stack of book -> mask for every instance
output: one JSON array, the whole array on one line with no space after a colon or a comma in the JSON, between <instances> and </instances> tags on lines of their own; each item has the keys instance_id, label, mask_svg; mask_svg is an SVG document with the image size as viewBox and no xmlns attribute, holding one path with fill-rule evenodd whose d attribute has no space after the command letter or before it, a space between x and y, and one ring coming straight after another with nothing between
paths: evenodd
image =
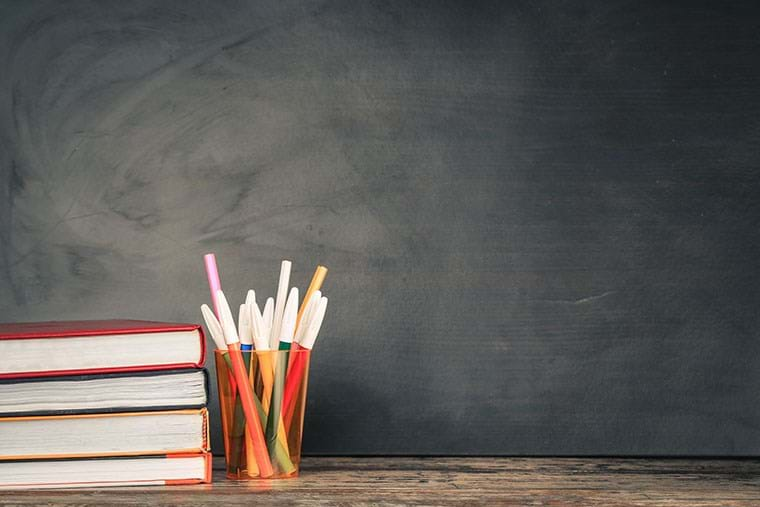
<instances>
[{"instance_id":1,"label":"stack of book","mask_svg":"<svg viewBox=\"0 0 760 507\"><path fill-rule=\"evenodd\" d=\"M207 404L208 386L207 372L202 368L205 355L205 339L198 325L125 320L0 324L0 488L79 487L118 485L183 484L210 482L211 460L209 449Z\"/></svg>"}]
</instances>

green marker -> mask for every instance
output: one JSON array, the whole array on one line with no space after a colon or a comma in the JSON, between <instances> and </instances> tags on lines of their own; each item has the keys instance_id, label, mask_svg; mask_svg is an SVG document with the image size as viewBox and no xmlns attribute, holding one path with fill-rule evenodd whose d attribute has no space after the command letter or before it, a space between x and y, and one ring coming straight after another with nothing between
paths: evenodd
<instances>
[{"instance_id":1,"label":"green marker","mask_svg":"<svg viewBox=\"0 0 760 507\"><path fill-rule=\"evenodd\" d=\"M288 364L288 352L290 348L295 330L298 307L298 289L294 287L290 291L284 311L279 341L279 351L275 354L276 360L274 382L269 406L270 410L265 433L265 440L271 455L276 451L278 427L281 417L282 406L285 384L286 372Z\"/></svg>"}]
</instances>

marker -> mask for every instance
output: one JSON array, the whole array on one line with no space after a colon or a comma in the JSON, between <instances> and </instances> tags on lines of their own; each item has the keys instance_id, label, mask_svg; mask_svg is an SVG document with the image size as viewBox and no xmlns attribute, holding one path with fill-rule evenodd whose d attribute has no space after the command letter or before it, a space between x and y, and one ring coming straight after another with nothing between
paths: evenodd
<instances>
[{"instance_id":1,"label":"marker","mask_svg":"<svg viewBox=\"0 0 760 507\"><path fill-rule=\"evenodd\" d=\"M254 342L253 339L253 321L251 317L250 305L255 304L255 290L249 290L247 294L245 302L240 308L238 330L241 343L241 351L252 351Z\"/></svg>"},{"instance_id":2,"label":"marker","mask_svg":"<svg viewBox=\"0 0 760 507\"><path fill-rule=\"evenodd\" d=\"M328 270L325 266L318 265L316 269L306 293L299 312L296 323L296 336L301 336L306 330L302 329L301 322L305 315L314 293L319 293L321 298L321 287L325 279ZM296 343L300 342L300 339L295 339ZM315 304L314 309L319 301L318 299ZM298 345L296 345L294 349L298 349Z\"/></svg>"},{"instance_id":3,"label":"marker","mask_svg":"<svg viewBox=\"0 0 760 507\"><path fill-rule=\"evenodd\" d=\"M305 308L300 325L298 325L293 341L294 342L293 349L298 348L298 345L302 340L305 334L312 316L321 299L322 295L321 291L317 290L312 293L312 294L308 301L305 301L301 308Z\"/></svg>"},{"instance_id":4,"label":"marker","mask_svg":"<svg viewBox=\"0 0 760 507\"><path fill-rule=\"evenodd\" d=\"M266 302L262 314L264 319L265 329L267 333L267 339L271 346L272 337L271 339L273 325L274 299L271 297L269 297ZM267 350L271 347L267 346Z\"/></svg>"},{"instance_id":5,"label":"marker","mask_svg":"<svg viewBox=\"0 0 760 507\"><path fill-rule=\"evenodd\" d=\"M266 302L263 313L260 317L255 314L259 306L254 306L254 318L258 320L258 326L260 330L260 336L257 336L256 348L257 352L257 356L259 363L259 369L262 381L263 388L261 397L264 410L268 413L272 390L274 382L274 368L272 360L273 358L272 354L263 352L270 350L270 341L274 304L273 298L269 297Z\"/></svg>"},{"instance_id":6,"label":"marker","mask_svg":"<svg viewBox=\"0 0 760 507\"><path fill-rule=\"evenodd\" d=\"M269 331L267 328L262 314L257 303L255 301L250 305L249 309L251 313L251 320L253 327L253 338L256 351L263 351L268 350L269 344Z\"/></svg>"},{"instance_id":7,"label":"marker","mask_svg":"<svg viewBox=\"0 0 760 507\"><path fill-rule=\"evenodd\" d=\"M261 420L267 420L266 410L268 410L274 381L272 361L272 354L267 352L269 344L269 330L265 325L263 316L256 302L254 291L249 291L246 300L252 326L254 345L257 351L266 352L262 354L256 353L259 367L258 371L262 389L262 405ZM288 474L296 469L290 460L286 433L281 418L278 426L277 437L278 441L275 450L275 454L271 457L277 464L280 470ZM273 301L270 297L270 308L273 308ZM248 453L252 455L252 450L246 447ZM249 438L245 442L249 444Z\"/></svg>"},{"instance_id":8,"label":"marker","mask_svg":"<svg viewBox=\"0 0 760 507\"><path fill-rule=\"evenodd\" d=\"M205 303L201 307L201 311L205 321L208 330L213 342L218 350L227 352L227 348L222 329L212 310ZM230 412L228 404L220 403L222 422L224 428L229 428L228 423L230 416ZM228 439L224 438L225 455L230 457L229 450Z\"/></svg>"},{"instance_id":9,"label":"marker","mask_svg":"<svg viewBox=\"0 0 760 507\"><path fill-rule=\"evenodd\" d=\"M253 348L253 330L249 307L252 302L255 304L255 291L249 290L246 297L245 303L241 304L239 308L238 325L238 330L244 362L248 371L248 379L250 384L253 385L254 377L254 372L251 361L251 352ZM258 468L255 457L255 452L252 440L249 438L245 438L245 442L247 471L255 471L258 475Z\"/></svg>"},{"instance_id":10,"label":"marker","mask_svg":"<svg viewBox=\"0 0 760 507\"><path fill-rule=\"evenodd\" d=\"M325 266L318 265L313 276L306 293L297 317L295 342L292 346L292 350L296 351L302 348L299 343L303 339L308 327L303 318L311 319L310 314L307 316L307 311L313 312L321 299L321 294L320 290L325 279L328 270ZM286 416L285 420L288 421L292 419L292 412L294 404L293 398L300 384L306 365L306 361L305 354L291 354L284 396L283 398ZM316 301L313 300L313 293L320 294Z\"/></svg>"},{"instance_id":11,"label":"marker","mask_svg":"<svg viewBox=\"0 0 760 507\"><path fill-rule=\"evenodd\" d=\"M303 335L301 342L293 345L294 354L291 354L292 358L289 369L283 399L283 416L286 429L291 427L298 391L308 363L308 353L298 351L303 349L312 350L322 324L326 311L328 299L325 297L321 297L320 301L309 317L309 321Z\"/></svg>"},{"instance_id":12,"label":"marker","mask_svg":"<svg viewBox=\"0 0 760 507\"><path fill-rule=\"evenodd\" d=\"M285 385L286 371L288 363L288 351L292 342L298 305L298 289L294 287L290 291L284 310L279 341L279 352L275 354L276 360L274 383L272 390L265 436L270 453L274 450L276 444L279 425L281 424L281 415L283 395Z\"/></svg>"},{"instance_id":13,"label":"marker","mask_svg":"<svg viewBox=\"0 0 760 507\"><path fill-rule=\"evenodd\" d=\"M281 268L275 304L272 328L272 333L270 336L270 349L277 349L281 329L284 310L288 293L288 289L292 263L287 260L283 260L281 264Z\"/></svg>"},{"instance_id":14,"label":"marker","mask_svg":"<svg viewBox=\"0 0 760 507\"><path fill-rule=\"evenodd\" d=\"M268 353L257 354L263 386L262 399L262 404L265 410L268 413L272 390L274 382L274 369L273 360L275 355ZM257 350L262 351L266 351L270 350L271 337L272 333L272 325L274 306L274 299L270 297L267 300L263 310L261 327L262 327L261 347L257 346Z\"/></svg>"},{"instance_id":15,"label":"marker","mask_svg":"<svg viewBox=\"0 0 760 507\"><path fill-rule=\"evenodd\" d=\"M230 372L232 370L232 366L221 325L210 308L206 305L202 305L201 310L212 338L218 349L224 351L223 356ZM284 426L280 424L281 428L278 436L279 440L275 455L275 460L278 464L280 470L287 474L292 473L296 468L290 459L287 444L287 438L284 431ZM237 397L235 407L236 416L234 420L235 425L231 432L232 437L241 438L245 433L245 419L239 397ZM230 455L227 437L224 442L226 456L230 456L230 463L229 470L233 473L237 473L240 451L240 440L233 440L234 449ZM255 461L255 455L251 438L245 438L246 450L250 455L247 460L248 467L247 471L248 475L254 476L258 474L258 467ZM231 416L229 404L225 403L220 403L222 422L226 429ZM260 420L265 420L267 415L255 395L254 400Z\"/></svg>"},{"instance_id":16,"label":"marker","mask_svg":"<svg viewBox=\"0 0 760 507\"><path fill-rule=\"evenodd\" d=\"M267 451L267 447L259 418L257 414L252 388L248 380L248 373L240 349L240 344L232 315L223 292L220 289L217 293L217 299L221 316L220 321L227 345L234 375L236 382L246 421L246 429L252 441L256 461L261 477L270 477L273 473L272 465Z\"/></svg>"},{"instance_id":17,"label":"marker","mask_svg":"<svg viewBox=\"0 0 760 507\"><path fill-rule=\"evenodd\" d=\"M224 340L224 336L223 331L219 322L208 305L204 304L201 307L201 311L213 342L218 350L226 351L227 349L226 343Z\"/></svg>"},{"instance_id":18,"label":"marker","mask_svg":"<svg viewBox=\"0 0 760 507\"><path fill-rule=\"evenodd\" d=\"M311 350L313 347L324 319L328 302L328 298L323 296L320 300L318 305L315 309L307 330L303 338L299 344L300 347Z\"/></svg>"},{"instance_id":19,"label":"marker","mask_svg":"<svg viewBox=\"0 0 760 507\"><path fill-rule=\"evenodd\" d=\"M224 337L223 329L217 318L210 310L206 304L206 310L201 309L217 349L225 351L223 357L228 367L230 388L235 392L236 385L232 362ZM218 316L220 309L218 293L222 291L214 254L210 253L203 256L213 304ZM240 445L240 441L245 433L245 423L246 419L241 402L242 394L235 401L232 435L236 449ZM275 456L280 470L290 474L295 468L290 459L286 439L284 445L280 442L275 451ZM239 457L235 459L234 455L239 455L239 450L233 452L228 449L228 443L225 437L224 442L226 456L230 456L229 465L232 472L237 473ZM227 421L233 416L226 404L221 404L223 423L225 428L229 428ZM266 414L258 399L253 395L260 421L266 419ZM248 474L254 476L259 474L258 466L249 459ZM269 322L271 327L272 308L274 303L270 297ZM247 444L253 441L249 433L249 438L245 439Z\"/></svg>"},{"instance_id":20,"label":"marker","mask_svg":"<svg viewBox=\"0 0 760 507\"><path fill-rule=\"evenodd\" d=\"M233 408L227 403L220 403L222 422L225 432L229 431L229 438L224 438L225 455L228 456L228 471L236 474L238 470L242 448L242 443L245 433L245 419L239 396L237 397ZM232 369L228 351L221 325L207 304L202 304L201 309L207 327L216 346L217 350L223 351L223 357L230 373ZM255 463L248 463L248 473L253 474L258 474L258 467ZM229 382L231 392L234 393L236 388L234 378L230 377ZM228 426L231 417L233 422L233 427ZM230 449L230 442L233 447Z\"/></svg>"},{"instance_id":21,"label":"marker","mask_svg":"<svg viewBox=\"0 0 760 507\"><path fill-rule=\"evenodd\" d=\"M294 286L290 291L284 311L280 334L278 339L279 343L278 350L290 350L291 345L294 336L296 323L298 304L298 289Z\"/></svg>"},{"instance_id":22,"label":"marker","mask_svg":"<svg viewBox=\"0 0 760 507\"><path fill-rule=\"evenodd\" d=\"M239 308L238 321L238 327L241 351L246 352L250 352L253 347L252 332L250 320L250 313L246 304L241 304Z\"/></svg>"},{"instance_id":23,"label":"marker","mask_svg":"<svg viewBox=\"0 0 760 507\"><path fill-rule=\"evenodd\" d=\"M309 286L304 296L303 302L298 312L296 323L296 327L298 328L305 312L307 306L313 293L320 290L328 271L326 267L318 265L313 276Z\"/></svg>"}]
</instances>

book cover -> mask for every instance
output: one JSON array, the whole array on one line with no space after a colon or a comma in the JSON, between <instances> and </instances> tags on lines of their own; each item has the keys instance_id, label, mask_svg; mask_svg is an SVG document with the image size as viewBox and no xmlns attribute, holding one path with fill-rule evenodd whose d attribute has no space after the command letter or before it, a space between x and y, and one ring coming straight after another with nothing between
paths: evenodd
<instances>
[{"instance_id":1,"label":"book cover","mask_svg":"<svg viewBox=\"0 0 760 507\"><path fill-rule=\"evenodd\" d=\"M0 461L21 460L41 460L96 457L136 456L198 453L210 451L208 412L206 408L158 412L131 412L112 414L82 414L74 415L6 417L0 418Z\"/></svg>"},{"instance_id":2,"label":"book cover","mask_svg":"<svg viewBox=\"0 0 760 507\"><path fill-rule=\"evenodd\" d=\"M201 367L205 360L205 339L202 328L198 324L175 323L134 320L94 320L90 321L65 321L0 324L0 379L91 374L117 372L129 372ZM174 338L166 347L151 346L153 342L158 342L162 336ZM188 344L189 337L193 338L193 345ZM53 348L58 353L52 354Z\"/></svg>"},{"instance_id":3,"label":"book cover","mask_svg":"<svg viewBox=\"0 0 760 507\"><path fill-rule=\"evenodd\" d=\"M96 458L0 462L0 490L103 487L149 485L186 485L212 482L212 455L207 452L187 454L171 454L156 456L124 457L110 457Z\"/></svg>"},{"instance_id":4,"label":"book cover","mask_svg":"<svg viewBox=\"0 0 760 507\"><path fill-rule=\"evenodd\" d=\"M208 371L204 368L104 373L56 376L39 376L19 378L0 378L0 417L68 415L129 412L166 411L206 407L209 400L209 380ZM150 403L151 396L155 394L155 388L142 396L139 402L129 405L125 403L127 397L120 401L117 390L102 390L98 393L80 393L75 389L71 389L72 384L92 384L100 381L157 378L166 378L172 376L180 376L196 373L203 377L203 390L205 394L202 401L180 403L182 393L175 391L166 394L167 398L174 394L174 400L161 404ZM4 386L10 387L29 386L35 400L12 398ZM37 409L31 408L42 400L55 399L59 405L72 406L74 395L80 401L75 408L57 408ZM108 406L91 407L97 399L96 394L108 402ZM62 387L54 389L50 386L58 386Z\"/></svg>"}]
</instances>

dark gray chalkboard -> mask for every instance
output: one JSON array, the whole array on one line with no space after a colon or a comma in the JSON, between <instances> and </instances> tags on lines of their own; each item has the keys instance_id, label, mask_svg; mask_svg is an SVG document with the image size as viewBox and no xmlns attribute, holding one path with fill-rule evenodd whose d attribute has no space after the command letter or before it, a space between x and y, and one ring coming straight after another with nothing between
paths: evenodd
<instances>
[{"instance_id":1,"label":"dark gray chalkboard","mask_svg":"<svg viewBox=\"0 0 760 507\"><path fill-rule=\"evenodd\" d=\"M226 292L238 304L249 286L273 295L281 258L295 261L293 281L304 289L317 262L331 267L324 292L332 299L312 370L304 452L335 454L760 454L760 176L760 12L749 2L526 2L174 2L2 2L0 19L0 317L3 321L124 317L200 322L199 305L208 300L201 255L216 251Z\"/></svg>"}]
</instances>

